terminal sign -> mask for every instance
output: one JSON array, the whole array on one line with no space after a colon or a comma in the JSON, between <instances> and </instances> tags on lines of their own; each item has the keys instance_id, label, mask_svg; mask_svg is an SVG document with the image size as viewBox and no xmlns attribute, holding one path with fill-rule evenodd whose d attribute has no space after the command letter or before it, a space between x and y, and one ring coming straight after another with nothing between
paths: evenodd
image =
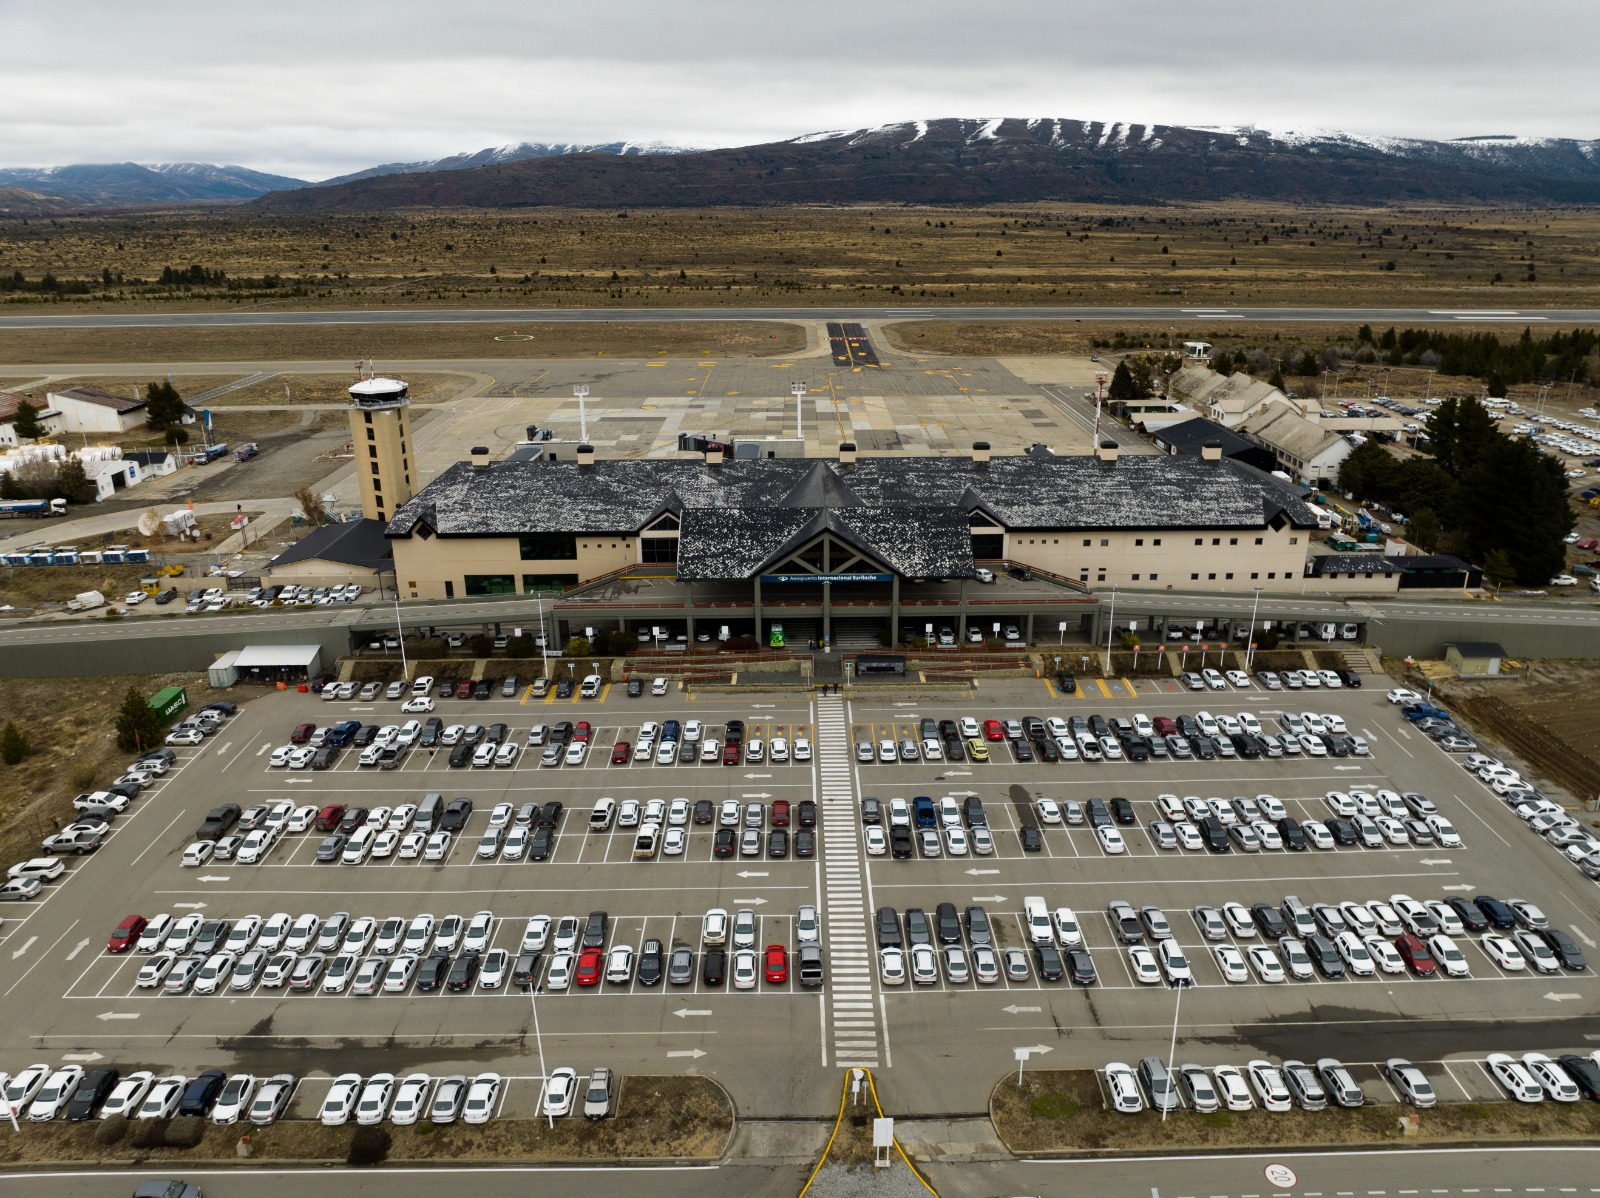
<instances>
[{"instance_id":1,"label":"terminal sign","mask_svg":"<svg viewBox=\"0 0 1600 1198\"><path fill-rule=\"evenodd\" d=\"M893 575L888 573L836 573L832 574L782 574L762 575L760 579L762 583L842 583L889 582L893 580Z\"/></svg>"}]
</instances>

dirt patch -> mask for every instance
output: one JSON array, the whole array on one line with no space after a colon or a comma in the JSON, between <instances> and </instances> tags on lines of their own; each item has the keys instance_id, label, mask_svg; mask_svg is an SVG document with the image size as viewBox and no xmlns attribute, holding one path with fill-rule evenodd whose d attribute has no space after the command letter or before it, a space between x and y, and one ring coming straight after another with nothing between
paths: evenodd
<instances>
[{"instance_id":1,"label":"dirt patch","mask_svg":"<svg viewBox=\"0 0 1600 1198\"><path fill-rule=\"evenodd\" d=\"M102 565L98 566L79 566L7 567L0 570L0 602L20 608L33 608L45 604L63 605L80 592L98 589L112 604L139 587L139 580L153 569L147 565ZM99 540L81 543L80 547L99 547Z\"/></svg>"},{"instance_id":2,"label":"dirt patch","mask_svg":"<svg viewBox=\"0 0 1600 1198\"><path fill-rule=\"evenodd\" d=\"M615 1118L594 1122L572 1117L557 1120L553 1130L542 1120L497 1120L481 1126L424 1124L383 1129L389 1138L386 1150L377 1154L388 1162L415 1161L610 1159L714 1159L723 1152L733 1129L733 1111L725 1091L709 1079L693 1077L625 1077L622 1084ZM102 1125L54 1122L29 1127L29 1134L0 1139L0 1164L52 1161L134 1162L234 1160L242 1137L248 1137L249 1160L261 1162L352 1159L352 1144L363 1127L326 1127L311 1121L286 1121L261 1128L217 1127L206 1121L183 1119L155 1125L129 1122L122 1137L109 1145L98 1134Z\"/></svg>"},{"instance_id":3,"label":"dirt patch","mask_svg":"<svg viewBox=\"0 0 1600 1198\"><path fill-rule=\"evenodd\" d=\"M171 684L186 687L192 710L224 694L211 689L204 675L171 674L152 676L29 678L8 678L0 689L0 725L12 720L25 733L34 751L17 766L0 765L0 860L5 866L38 855L38 840L71 821L71 800L75 795L112 782L132 757L116 748L114 720L130 684L146 697Z\"/></svg>"},{"instance_id":4,"label":"dirt patch","mask_svg":"<svg viewBox=\"0 0 1600 1198\"><path fill-rule=\"evenodd\" d=\"M783 322L583 323L539 323L531 320L514 324L440 324L300 326L160 329L153 328L10 330L1 339L9 363L152 361L200 362L389 359L530 359L612 357L763 357L795 354L807 346L803 327ZM267 394L283 395L281 379L261 384ZM246 402L229 395L223 404Z\"/></svg>"},{"instance_id":5,"label":"dirt patch","mask_svg":"<svg viewBox=\"0 0 1600 1198\"><path fill-rule=\"evenodd\" d=\"M224 408L245 405L306 405L329 404L343 408L349 404L348 389L356 379L353 373L327 374L290 373L277 376L228 393L211 402L213 407ZM407 371L404 375L410 399L417 404L448 401L474 385L475 380L469 375L450 373L416 373Z\"/></svg>"},{"instance_id":6,"label":"dirt patch","mask_svg":"<svg viewBox=\"0 0 1600 1198\"><path fill-rule=\"evenodd\" d=\"M1420 1113L1394 1104L1372 1104L1353 1110L1334 1108L1319 1112L1219 1112L1203 1115L1186 1109L1169 1114L1165 1122L1153 1110L1129 1117L1106 1108L1097 1075L1090 1071L1037 1071L1025 1076L1020 1088L1010 1076L998 1083L991 1095L991 1113L999 1137L1012 1151L1030 1153L1103 1151L1130 1152L1280 1148L1389 1143L1512 1142L1538 1140L1590 1140L1600 1136L1600 1107L1595 1104L1446 1104ZM1418 1116L1414 1131L1405 1135L1400 1126L1408 1113Z\"/></svg>"},{"instance_id":7,"label":"dirt patch","mask_svg":"<svg viewBox=\"0 0 1600 1198\"><path fill-rule=\"evenodd\" d=\"M32 389L42 401L47 390L57 392L76 387L85 387L121 396L143 398L147 385L164 380L164 376L148 375L137 377L122 375L109 376L97 375L84 375L53 380L47 385ZM185 376L181 380L181 394L188 396L231 382L240 376L235 374Z\"/></svg>"},{"instance_id":8,"label":"dirt patch","mask_svg":"<svg viewBox=\"0 0 1600 1198\"><path fill-rule=\"evenodd\" d=\"M1492 745L1501 746L1581 801L1600 791L1600 759L1595 732L1600 715L1600 661L1544 661L1531 663L1527 677L1490 682L1451 680L1435 685L1434 694L1448 707L1465 718L1473 731Z\"/></svg>"}]
</instances>

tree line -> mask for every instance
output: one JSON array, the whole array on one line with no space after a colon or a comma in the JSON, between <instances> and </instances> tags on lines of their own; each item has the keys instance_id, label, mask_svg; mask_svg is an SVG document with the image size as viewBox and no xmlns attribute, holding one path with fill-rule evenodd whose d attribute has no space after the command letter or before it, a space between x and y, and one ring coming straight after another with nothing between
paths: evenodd
<instances>
[{"instance_id":1,"label":"tree line","mask_svg":"<svg viewBox=\"0 0 1600 1198\"><path fill-rule=\"evenodd\" d=\"M1490 581L1541 587L1566 567L1564 538L1575 527L1567 480L1559 462L1528 439L1508 436L1497 428L1494 417L1474 398L1445 400L1430 415L1426 425L1432 456L1399 460L1375 440L1366 441L1343 461L1337 480L1340 490L1362 501L1377 501L1406 514L1408 538L1426 551L1452 553L1482 564Z\"/></svg>"}]
</instances>

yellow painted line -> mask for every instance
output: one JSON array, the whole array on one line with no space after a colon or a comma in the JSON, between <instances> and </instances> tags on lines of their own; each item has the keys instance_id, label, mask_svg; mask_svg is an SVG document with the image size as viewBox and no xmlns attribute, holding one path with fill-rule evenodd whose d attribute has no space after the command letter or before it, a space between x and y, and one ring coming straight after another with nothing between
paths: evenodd
<instances>
[{"instance_id":1,"label":"yellow painted line","mask_svg":"<svg viewBox=\"0 0 1600 1198\"><path fill-rule=\"evenodd\" d=\"M534 684L529 684L525 689L519 702L519 706L527 703L533 692Z\"/></svg>"},{"instance_id":2,"label":"yellow painted line","mask_svg":"<svg viewBox=\"0 0 1600 1198\"><path fill-rule=\"evenodd\" d=\"M547 692L543 702L546 704L553 704L556 696L556 690L553 685Z\"/></svg>"},{"instance_id":3,"label":"yellow painted line","mask_svg":"<svg viewBox=\"0 0 1600 1198\"><path fill-rule=\"evenodd\" d=\"M613 684L608 682L603 685L602 691L599 697L599 702L603 703L608 695Z\"/></svg>"},{"instance_id":4,"label":"yellow painted line","mask_svg":"<svg viewBox=\"0 0 1600 1198\"><path fill-rule=\"evenodd\" d=\"M1045 679L1045 684L1048 692L1052 699L1060 698L1053 684L1049 679Z\"/></svg>"},{"instance_id":5,"label":"yellow painted line","mask_svg":"<svg viewBox=\"0 0 1600 1198\"><path fill-rule=\"evenodd\" d=\"M719 363L714 360L697 361L697 366L711 367L716 365Z\"/></svg>"},{"instance_id":6,"label":"yellow painted line","mask_svg":"<svg viewBox=\"0 0 1600 1198\"><path fill-rule=\"evenodd\" d=\"M1096 682L1104 698L1108 698L1112 697L1109 687L1104 679L1095 679Z\"/></svg>"},{"instance_id":7,"label":"yellow painted line","mask_svg":"<svg viewBox=\"0 0 1600 1198\"><path fill-rule=\"evenodd\" d=\"M1137 692L1132 682L1126 678L1121 678L1121 683L1126 689L1130 697L1137 697Z\"/></svg>"},{"instance_id":8,"label":"yellow painted line","mask_svg":"<svg viewBox=\"0 0 1600 1198\"><path fill-rule=\"evenodd\" d=\"M1078 699L1082 699L1086 697L1082 689L1081 684L1076 684L1075 687L1074 698Z\"/></svg>"},{"instance_id":9,"label":"yellow painted line","mask_svg":"<svg viewBox=\"0 0 1600 1198\"><path fill-rule=\"evenodd\" d=\"M664 361L652 361L644 363L648 367L665 367L668 363Z\"/></svg>"}]
</instances>

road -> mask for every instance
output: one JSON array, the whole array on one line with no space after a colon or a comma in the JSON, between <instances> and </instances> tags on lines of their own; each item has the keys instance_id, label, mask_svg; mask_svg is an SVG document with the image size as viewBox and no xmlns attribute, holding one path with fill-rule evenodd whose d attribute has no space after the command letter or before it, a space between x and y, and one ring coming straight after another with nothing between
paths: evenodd
<instances>
[{"instance_id":1,"label":"road","mask_svg":"<svg viewBox=\"0 0 1600 1198\"><path fill-rule=\"evenodd\" d=\"M924 1167L943 1198L969 1198L1090 1192L1109 1198L1256 1198L1292 1194L1299 1198L1376 1198L1597 1193L1594 1174L1599 1148L1509 1148L1497 1149L1436 1149L1045 1162L935 1163ZM148 1178L182 1176L215 1198L279 1198L288 1183L304 1198L427 1198L454 1181L478 1198L519 1198L533 1187L545 1198L587 1198L605 1184L642 1185L653 1198L784 1198L797 1192L806 1171L792 1163L750 1160L693 1168L559 1168L476 1169L451 1167L245 1171L193 1169L12 1174L6 1190L34 1198L124 1198L131 1185ZM1265 1180L1269 1165L1285 1166L1295 1174L1295 1183L1283 1189Z\"/></svg>"},{"instance_id":2,"label":"road","mask_svg":"<svg viewBox=\"0 0 1600 1198\"><path fill-rule=\"evenodd\" d=\"M1469 322L1576 324L1600 323L1600 309L1456 309L1446 310L1387 308L1118 307L1112 306L1052 307L949 307L781 308L591 309L573 308L300 310L238 310L179 313L167 312L0 316L0 330L99 328L179 328L362 324L498 323L514 321L647 323L666 322L784 320L813 321L826 316L840 321L901 320L972 321L1156 321L1232 320L1285 323L1447 324Z\"/></svg>"}]
</instances>

